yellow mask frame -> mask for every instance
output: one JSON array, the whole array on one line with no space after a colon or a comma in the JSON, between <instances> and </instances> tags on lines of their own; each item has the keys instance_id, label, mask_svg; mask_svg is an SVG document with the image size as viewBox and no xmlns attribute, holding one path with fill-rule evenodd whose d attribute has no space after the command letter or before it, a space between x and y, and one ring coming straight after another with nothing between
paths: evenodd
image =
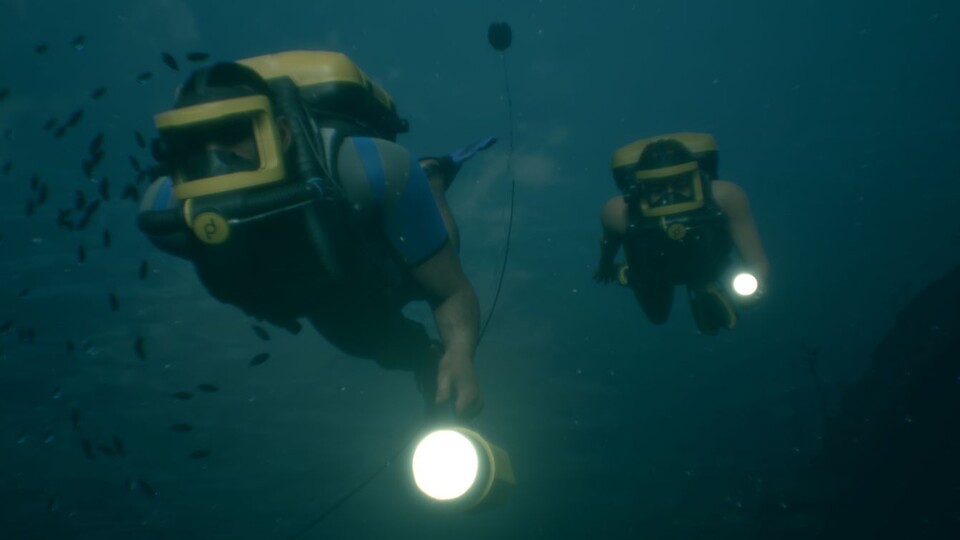
<instances>
[{"instance_id":1,"label":"yellow mask frame","mask_svg":"<svg viewBox=\"0 0 960 540\"><path fill-rule=\"evenodd\" d=\"M645 197L641 197L639 203L642 214L647 217L658 217L696 210L704 205L703 184L698 168L698 163L695 161L657 169L635 171L634 176L634 181L640 183L664 179L686 173L693 172L692 186L693 194L693 200L663 206L651 207L649 200Z\"/></svg>"},{"instance_id":2,"label":"yellow mask frame","mask_svg":"<svg viewBox=\"0 0 960 540\"><path fill-rule=\"evenodd\" d=\"M214 123L229 117L246 116L252 120L253 132L259 158L259 165L256 170L236 172L197 180L185 181L178 170L174 175L173 195L180 200L227 192L277 182L285 178L286 174L282 156L282 146L268 97L255 95L196 105L159 113L153 118L160 134L167 133L174 139L178 130Z\"/></svg>"}]
</instances>

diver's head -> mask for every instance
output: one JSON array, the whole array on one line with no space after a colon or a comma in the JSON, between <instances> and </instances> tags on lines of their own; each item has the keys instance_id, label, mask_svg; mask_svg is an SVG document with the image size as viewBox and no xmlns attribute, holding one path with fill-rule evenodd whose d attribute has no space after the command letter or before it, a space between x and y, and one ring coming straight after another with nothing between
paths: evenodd
<instances>
[{"instance_id":1,"label":"diver's head","mask_svg":"<svg viewBox=\"0 0 960 540\"><path fill-rule=\"evenodd\" d=\"M275 106L269 86L257 72L241 64L222 62L194 71L177 91L173 110L157 115L155 119L164 147L164 158L175 172L174 195L182 199L230 191L279 181L286 177L283 154L290 141L283 119L274 118Z\"/></svg>"},{"instance_id":2,"label":"diver's head","mask_svg":"<svg viewBox=\"0 0 960 540\"><path fill-rule=\"evenodd\" d=\"M697 161L684 144L674 139L663 139L651 143L645 147L634 169L633 176L634 182L632 199L636 201L643 215L649 217L669 215L693 210L703 205L703 189Z\"/></svg>"}]
</instances>

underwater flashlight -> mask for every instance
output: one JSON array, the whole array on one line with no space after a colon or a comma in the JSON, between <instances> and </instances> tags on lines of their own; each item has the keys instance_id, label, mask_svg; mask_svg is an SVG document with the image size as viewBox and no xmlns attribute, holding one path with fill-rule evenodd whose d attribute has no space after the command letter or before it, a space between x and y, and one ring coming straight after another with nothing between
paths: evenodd
<instances>
[{"instance_id":1,"label":"underwater flashlight","mask_svg":"<svg viewBox=\"0 0 960 540\"><path fill-rule=\"evenodd\" d=\"M736 275L732 282L732 286L735 292L741 296L750 296L757 292L759 286L757 278L752 274L744 272Z\"/></svg>"},{"instance_id":2,"label":"underwater flashlight","mask_svg":"<svg viewBox=\"0 0 960 540\"><path fill-rule=\"evenodd\" d=\"M430 499L443 505L469 509L492 506L504 502L515 482L509 457L506 452L488 442L476 432L460 427L435 430L422 438L417 444L412 461L413 479L419 490Z\"/></svg>"}]
</instances>

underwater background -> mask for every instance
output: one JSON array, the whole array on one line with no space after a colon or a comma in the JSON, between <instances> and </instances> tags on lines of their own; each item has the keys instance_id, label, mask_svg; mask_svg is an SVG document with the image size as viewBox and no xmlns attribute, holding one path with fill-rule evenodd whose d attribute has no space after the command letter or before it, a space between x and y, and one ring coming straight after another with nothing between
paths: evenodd
<instances>
[{"instance_id":1,"label":"underwater background","mask_svg":"<svg viewBox=\"0 0 960 540\"><path fill-rule=\"evenodd\" d=\"M760 0L345 2L279 0L272 2L0 0L0 475L0 538L332 538L799 538L830 537L956 538L960 527L960 474L957 467L960 373L958 178L953 154L960 136L959 3L943 0L769 2ZM420 426L421 404L411 375L345 356L307 328L298 335L261 324L209 297L188 263L158 252L136 228L136 204L120 197L137 176L131 156L145 167L152 162L133 134L154 135L152 115L171 107L174 89L196 66L185 54L200 51L222 61L293 49L341 50L389 92L412 129L398 140L416 155L437 155L492 134L501 141L467 164L447 194L463 236L460 256L488 315L505 253L512 178L517 182L512 234L501 296L476 357L487 409L471 425L510 453L518 483L508 505L472 515L439 512L416 497L401 459L308 531L302 529L383 466ZM709 131L720 145L720 174L746 190L772 269L766 302L742 314L735 331L700 336L678 289L670 321L659 328L647 322L629 290L591 280L598 253L600 207L616 192L608 166L614 149L640 138L677 131ZM101 202L82 231L57 225L61 209L74 208L78 194ZM513 28L513 43L502 58L485 39L489 23L502 20ZM89 179L83 169L99 132L105 156ZM407 312L432 327L430 312L420 304ZM178 59L178 73L162 61L163 52Z\"/></svg>"}]
</instances>

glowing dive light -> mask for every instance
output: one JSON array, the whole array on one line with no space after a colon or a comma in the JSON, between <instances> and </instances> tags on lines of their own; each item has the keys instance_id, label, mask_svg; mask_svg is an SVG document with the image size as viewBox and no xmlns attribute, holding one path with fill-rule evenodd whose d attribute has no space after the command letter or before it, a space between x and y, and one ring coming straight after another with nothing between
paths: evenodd
<instances>
[{"instance_id":1,"label":"glowing dive light","mask_svg":"<svg viewBox=\"0 0 960 540\"><path fill-rule=\"evenodd\" d=\"M504 501L515 482L509 456L501 449L492 445L475 432L461 427L436 430L422 438L415 449L412 461L413 479L419 490L435 502L466 508L474 508L481 505L490 506Z\"/></svg>"},{"instance_id":2,"label":"glowing dive light","mask_svg":"<svg viewBox=\"0 0 960 540\"><path fill-rule=\"evenodd\" d=\"M735 292L742 296L752 296L757 290L759 285L756 277L749 273L744 272L737 275L733 280L732 285Z\"/></svg>"}]
</instances>

